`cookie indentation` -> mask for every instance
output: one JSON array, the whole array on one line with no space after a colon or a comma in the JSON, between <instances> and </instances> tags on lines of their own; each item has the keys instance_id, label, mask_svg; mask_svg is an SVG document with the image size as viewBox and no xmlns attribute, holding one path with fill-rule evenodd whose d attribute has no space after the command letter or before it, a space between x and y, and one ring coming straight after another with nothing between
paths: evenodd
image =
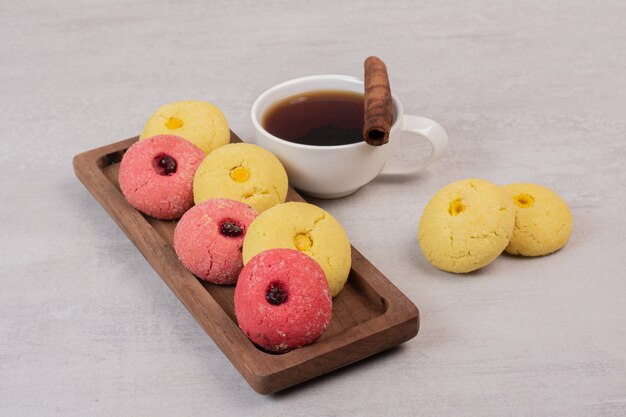
<instances>
[{"instance_id":1,"label":"cookie indentation","mask_svg":"<svg viewBox=\"0 0 626 417\"><path fill-rule=\"evenodd\" d=\"M166 122L165 124L166 128L173 130L180 129L183 125L183 121L180 119L176 117L170 117Z\"/></svg>"},{"instance_id":2,"label":"cookie indentation","mask_svg":"<svg viewBox=\"0 0 626 417\"><path fill-rule=\"evenodd\" d=\"M286 289L281 282L273 282L269 284L269 285L266 291L266 299L270 304L274 305L278 305L282 304L287 301L288 297Z\"/></svg>"},{"instance_id":3,"label":"cookie indentation","mask_svg":"<svg viewBox=\"0 0 626 417\"><path fill-rule=\"evenodd\" d=\"M240 236L243 232L243 228L241 226L234 222L229 220L226 220L221 224L220 229L220 233L225 236L230 237L236 237Z\"/></svg>"},{"instance_id":4,"label":"cookie indentation","mask_svg":"<svg viewBox=\"0 0 626 417\"><path fill-rule=\"evenodd\" d=\"M299 234L294 237L294 244L296 248L300 251L306 251L311 249L313 243L309 236L305 234Z\"/></svg>"},{"instance_id":5,"label":"cookie indentation","mask_svg":"<svg viewBox=\"0 0 626 417\"><path fill-rule=\"evenodd\" d=\"M455 216L458 215L463 212L466 208L465 203L464 205L461 198L458 198L452 201L451 201L449 205L448 212L451 216Z\"/></svg>"},{"instance_id":6,"label":"cookie indentation","mask_svg":"<svg viewBox=\"0 0 626 417\"><path fill-rule=\"evenodd\" d=\"M171 175L175 173L177 169L177 162L172 156L162 153L153 158L153 167L155 171L158 175L165 176Z\"/></svg>"},{"instance_id":7,"label":"cookie indentation","mask_svg":"<svg viewBox=\"0 0 626 417\"><path fill-rule=\"evenodd\" d=\"M250 177L250 172L247 168L240 166L231 170L230 173L231 178L236 182L241 183L248 181Z\"/></svg>"},{"instance_id":8,"label":"cookie indentation","mask_svg":"<svg viewBox=\"0 0 626 417\"><path fill-rule=\"evenodd\" d=\"M522 208L529 208L533 206L535 201L535 199L529 194L522 193L515 196L513 199L516 205Z\"/></svg>"}]
</instances>

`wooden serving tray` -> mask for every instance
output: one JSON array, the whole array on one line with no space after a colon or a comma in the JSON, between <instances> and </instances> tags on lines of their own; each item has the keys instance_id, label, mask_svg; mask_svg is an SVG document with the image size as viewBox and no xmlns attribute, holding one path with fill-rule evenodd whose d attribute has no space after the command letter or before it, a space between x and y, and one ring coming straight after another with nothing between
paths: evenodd
<instances>
[{"instance_id":1,"label":"wooden serving tray","mask_svg":"<svg viewBox=\"0 0 626 417\"><path fill-rule=\"evenodd\" d=\"M124 153L138 138L135 137L82 153L74 157L73 164L76 175L130 239L174 293L256 392L263 394L273 393L355 362L411 339L419 332L419 313L417 307L360 253L352 246L352 266L346 286L333 301L333 312L331 324L319 340L310 345L282 354L268 353L257 348L239 329L234 312L234 286L218 286L199 280L180 263L172 247L173 235L176 222L159 220L143 215L127 203L119 188L118 179L119 163ZM286 200L293 201L305 201L291 186ZM231 131L231 142L241 142L239 138Z\"/></svg>"}]
</instances>

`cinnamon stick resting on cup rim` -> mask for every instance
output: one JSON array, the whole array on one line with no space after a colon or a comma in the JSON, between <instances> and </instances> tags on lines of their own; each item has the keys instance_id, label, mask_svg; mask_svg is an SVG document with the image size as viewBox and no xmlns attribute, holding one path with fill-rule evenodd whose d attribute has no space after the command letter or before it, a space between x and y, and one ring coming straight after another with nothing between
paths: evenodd
<instances>
[{"instance_id":1,"label":"cinnamon stick resting on cup rim","mask_svg":"<svg viewBox=\"0 0 626 417\"><path fill-rule=\"evenodd\" d=\"M364 63L364 103L365 111L363 136L366 143L375 146L379 146L388 142L390 129L393 122L393 116L391 94L387 70L386 66L382 60L374 56L369 56Z\"/></svg>"}]
</instances>

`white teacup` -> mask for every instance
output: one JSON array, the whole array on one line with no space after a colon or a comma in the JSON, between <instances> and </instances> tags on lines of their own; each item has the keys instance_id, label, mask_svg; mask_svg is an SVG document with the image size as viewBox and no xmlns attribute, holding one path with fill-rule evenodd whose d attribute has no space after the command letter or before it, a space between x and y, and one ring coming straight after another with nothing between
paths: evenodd
<instances>
[{"instance_id":1,"label":"white teacup","mask_svg":"<svg viewBox=\"0 0 626 417\"><path fill-rule=\"evenodd\" d=\"M351 76L339 75L319 75L299 78L284 82L268 89L257 98L252 106L251 117L255 132L256 143L275 154L286 168L290 184L297 189L311 196L319 198L336 198L346 196L353 193L372 180L381 173L402 175L415 173L440 158L447 148L448 141L446 132L437 122L423 117L404 114L401 102L392 94L394 121L390 131L389 142L381 146L372 146L363 141L351 144L332 146L317 146L294 143L277 137L266 131L261 122L266 111L282 99L305 92L324 90L336 90L364 93L363 81ZM400 138L407 136L424 139L430 143L432 150L429 156L421 163L408 164L391 161L386 165L394 150L401 142Z\"/></svg>"}]
</instances>

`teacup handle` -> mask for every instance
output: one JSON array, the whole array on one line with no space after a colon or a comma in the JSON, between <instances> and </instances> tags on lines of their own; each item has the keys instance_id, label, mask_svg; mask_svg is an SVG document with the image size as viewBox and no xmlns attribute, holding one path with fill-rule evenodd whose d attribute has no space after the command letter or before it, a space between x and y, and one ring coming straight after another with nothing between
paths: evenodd
<instances>
[{"instance_id":1,"label":"teacup handle","mask_svg":"<svg viewBox=\"0 0 626 417\"><path fill-rule=\"evenodd\" d=\"M402 175L413 174L425 168L438 159L444 154L448 146L448 138L446 133L442 126L433 120L423 117L411 115L404 115L403 119L403 123L399 130L408 136L427 140L431 146L431 154L425 161L420 164L410 163L400 163L396 161L389 161L383 170L381 174Z\"/></svg>"}]
</instances>

